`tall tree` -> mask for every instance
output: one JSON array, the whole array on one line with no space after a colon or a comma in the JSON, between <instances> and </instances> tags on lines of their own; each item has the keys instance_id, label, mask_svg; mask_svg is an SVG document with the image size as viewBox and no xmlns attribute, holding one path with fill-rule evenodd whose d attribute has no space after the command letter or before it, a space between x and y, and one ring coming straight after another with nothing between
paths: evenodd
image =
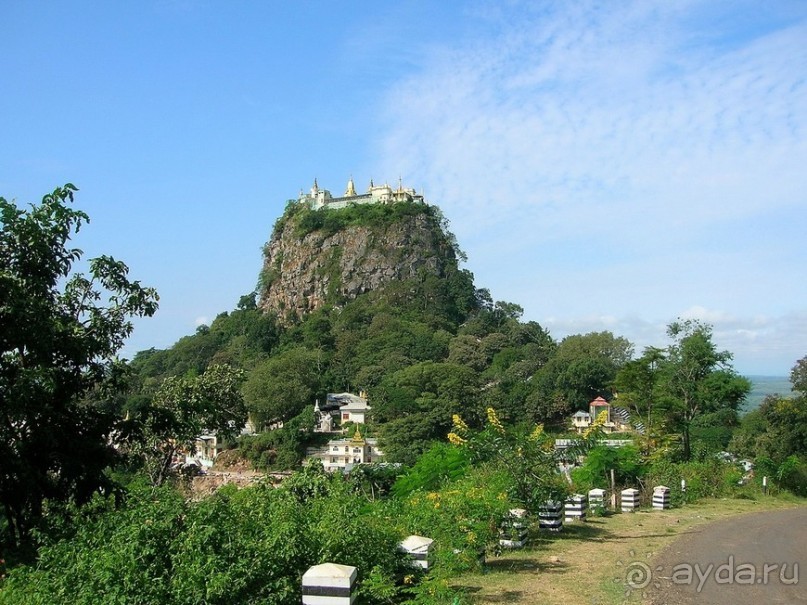
<instances>
[{"instance_id":1,"label":"tall tree","mask_svg":"<svg viewBox=\"0 0 807 605\"><path fill-rule=\"evenodd\" d=\"M690 428L693 421L702 415L728 409L735 412L750 390L750 382L736 373L730 363L733 355L728 351L719 351L712 339L712 327L695 320L671 322L666 333L674 341L667 349L667 357L661 364L663 387L668 396L667 407L670 420L680 429L682 437L682 452L685 460L689 460L692 454Z\"/></svg>"},{"instance_id":2,"label":"tall tree","mask_svg":"<svg viewBox=\"0 0 807 605\"><path fill-rule=\"evenodd\" d=\"M261 428L267 425L285 422L298 415L308 406L313 406L316 394L319 390L320 377L325 370L320 353L299 347L290 349L264 361L255 367L249 375L243 389L248 411L255 426Z\"/></svg>"},{"instance_id":3,"label":"tall tree","mask_svg":"<svg viewBox=\"0 0 807 605\"><path fill-rule=\"evenodd\" d=\"M630 360L633 352L633 345L624 337L616 337L610 332L605 331L578 335L572 335L563 339L552 356L536 375L536 387L527 402L534 420L545 422L565 421L566 416L576 409L585 409L590 401L598 396L610 398L613 381L619 369Z\"/></svg>"},{"instance_id":4,"label":"tall tree","mask_svg":"<svg viewBox=\"0 0 807 605\"><path fill-rule=\"evenodd\" d=\"M628 406L638 417L643 418L649 431L653 421L652 415L654 398L657 396L656 389L659 378L659 364L664 360L664 351L655 347L647 347L640 358L626 362L618 372L614 382L615 387L619 395L619 404Z\"/></svg>"},{"instance_id":5,"label":"tall tree","mask_svg":"<svg viewBox=\"0 0 807 605\"><path fill-rule=\"evenodd\" d=\"M231 441L239 434L247 419L247 413L240 387L243 372L225 365L213 365L199 376L167 377L155 394L150 405L141 407L128 423L124 424L126 436L132 451L142 459L146 471L155 485L161 485L166 479L174 456L181 451L195 453L196 439L205 432L214 433L219 440Z\"/></svg>"},{"instance_id":6,"label":"tall tree","mask_svg":"<svg viewBox=\"0 0 807 605\"><path fill-rule=\"evenodd\" d=\"M0 503L6 522L7 540L16 545L25 539L40 516L44 499L84 501L99 489L111 488L103 472L117 455L109 444L118 416L112 408L92 402L105 400L121 387L124 366L115 356L132 330L132 316L150 316L157 310L157 292L129 279L126 265L105 255L89 261L89 274L74 272L73 266L83 256L80 249L68 247L69 241L89 219L86 214L71 207L76 187L68 184L43 197L41 204L22 209L0 197L0 380Z\"/></svg>"}]
</instances>

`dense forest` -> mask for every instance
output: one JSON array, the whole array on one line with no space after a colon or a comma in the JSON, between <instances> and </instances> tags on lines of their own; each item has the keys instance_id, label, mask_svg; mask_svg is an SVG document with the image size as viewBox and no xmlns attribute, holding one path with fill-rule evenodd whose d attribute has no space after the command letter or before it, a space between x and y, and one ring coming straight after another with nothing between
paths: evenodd
<instances>
[{"instance_id":1,"label":"dense forest","mask_svg":"<svg viewBox=\"0 0 807 605\"><path fill-rule=\"evenodd\" d=\"M385 246L384 229L418 216L437 242L422 255L443 254L439 261L355 295L334 287L315 310L302 314L269 312L260 302L279 277L262 271L256 290L242 296L235 307L166 350L149 349L125 363L116 357L135 316L149 316L157 310L157 292L127 278L127 266L106 256L91 261L88 276L72 271L81 251L67 246L88 216L71 207L75 188L67 184L25 211L1 198L0 355L0 603L105 602L222 603L285 603L299 600L299 577L309 564L332 560L361 567L361 593L366 602L463 603L446 578L478 563L478 553L494 540L502 517L515 505L535 512L543 501L606 483L608 471L615 471L618 485L675 485L682 476L691 481L688 492L673 492L675 502L757 488L758 477L749 479L724 453L751 458L777 489L805 494L807 479L807 358L797 361L791 376L795 397L769 397L759 409L740 418L738 410L751 385L732 369L730 352L717 349L709 325L678 319L668 325L668 342L637 352L627 339L606 331L555 338L537 322L523 321L519 304L495 300L460 264L463 257L438 208L420 203L314 211L290 203L272 233L326 238L355 228L369 229L376 246ZM390 466L369 465L344 477L300 464L307 445L314 442L312 403L330 392L366 391L373 409L366 430L378 437ZM225 489L199 503L188 499L172 459L210 429L229 442L233 457L247 460L258 470L299 469L277 489L265 483L245 490ZM565 453L555 451L554 438L568 436L570 416L598 396L626 408L640 425L630 446L614 449L597 444L602 435L598 422ZM438 570L428 576L413 574L394 545L409 532L436 537ZM258 434L238 435L248 417ZM567 477L559 472L559 463L577 465Z\"/></svg>"},{"instance_id":2,"label":"dense forest","mask_svg":"<svg viewBox=\"0 0 807 605\"><path fill-rule=\"evenodd\" d=\"M481 426L487 407L496 409L504 422L515 425L541 423L562 434L572 414L599 396L611 401L616 395L643 420L681 432L681 456L687 458L725 449L739 421L737 409L751 385L731 369L729 353L715 350L709 326L691 322L674 322L670 327L671 345L646 351L636 359L632 343L609 332L572 335L557 342L539 323L521 321L523 310L516 302L494 301L489 290L475 286L472 274L458 265L463 255L437 206L404 203L312 211L292 201L272 232L276 238L290 225L296 239L315 232L323 237L359 226L382 228L413 214L423 214L444 243L440 275L425 270L411 279L391 281L352 299L334 298L308 315L279 318L260 309L257 303L267 285L264 274L256 292L242 296L235 311L223 313L167 350L140 351L130 364L137 377L130 406L146 399L167 377L199 375L212 366L225 363L244 372L243 394L251 420L260 428L291 422L292 430L267 431L262 437L247 439L245 452L262 466L280 469L299 462L305 447L305 433L298 430L313 402L329 392L366 391L373 406L370 431L379 436L388 460L410 464L434 442L445 439L453 414L461 414L471 426Z\"/></svg>"}]
</instances>

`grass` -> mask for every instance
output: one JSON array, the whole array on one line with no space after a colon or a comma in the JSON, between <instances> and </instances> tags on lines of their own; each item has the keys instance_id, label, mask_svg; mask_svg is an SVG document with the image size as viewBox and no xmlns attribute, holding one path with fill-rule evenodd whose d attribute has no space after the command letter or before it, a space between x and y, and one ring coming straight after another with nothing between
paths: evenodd
<instances>
[{"instance_id":1,"label":"grass","mask_svg":"<svg viewBox=\"0 0 807 605\"><path fill-rule=\"evenodd\" d=\"M642 595L626 591L625 578L627 566L634 561L643 561L649 564L668 545L681 535L709 522L734 515L758 511L807 505L807 501L789 497L760 497L756 499L726 499L712 500L665 511L642 511L631 514L611 514L599 517L591 517L584 523L564 526L563 531L558 533L531 531L532 540L524 550L504 552L500 557L489 556L486 572L461 576L453 584L466 590L475 604L578 604L607 605L642 602Z\"/></svg>"}]
</instances>

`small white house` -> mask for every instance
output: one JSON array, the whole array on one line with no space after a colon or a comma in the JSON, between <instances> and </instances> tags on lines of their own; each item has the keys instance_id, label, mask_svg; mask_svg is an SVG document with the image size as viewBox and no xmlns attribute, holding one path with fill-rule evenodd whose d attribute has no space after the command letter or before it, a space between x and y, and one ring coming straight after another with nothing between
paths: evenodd
<instances>
[{"instance_id":1,"label":"small white house","mask_svg":"<svg viewBox=\"0 0 807 605\"><path fill-rule=\"evenodd\" d=\"M368 404L366 395L363 391L358 395L346 393L328 393L324 404L320 405L319 401L315 401L316 432L333 432L338 430L340 425L349 422L356 424L365 424L367 420L367 414L371 408Z\"/></svg>"}]
</instances>

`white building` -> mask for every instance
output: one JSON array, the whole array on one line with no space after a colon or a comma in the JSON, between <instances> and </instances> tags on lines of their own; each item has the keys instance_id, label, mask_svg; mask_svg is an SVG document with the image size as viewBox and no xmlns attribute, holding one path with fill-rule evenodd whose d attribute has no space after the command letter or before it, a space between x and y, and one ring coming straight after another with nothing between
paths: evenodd
<instances>
[{"instance_id":1,"label":"white building","mask_svg":"<svg viewBox=\"0 0 807 605\"><path fill-rule=\"evenodd\" d=\"M595 423L602 416L604 420L601 429L606 433L626 432L631 430L631 426L629 420L622 408L612 407L603 397L598 397L589 403L589 412L580 411L576 412L572 418L572 428L579 433L583 433Z\"/></svg>"},{"instance_id":2,"label":"white building","mask_svg":"<svg viewBox=\"0 0 807 605\"><path fill-rule=\"evenodd\" d=\"M332 432L337 430L340 424L351 422L357 424L366 424L367 414L371 408L368 404L366 395L363 391L358 395L346 393L328 393L325 402L322 406L316 400L314 409L316 421L316 432Z\"/></svg>"},{"instance_id":3,"label":"white building","mask_svg":"<svg viewBox=\"0 0 807 605\"><path fill-rule=\"evenodd\" d=\"M349 471L358 464L383 462L383 453L378 447L377 440L373 438L364 438L361 434L358 425L352 438L348 438L331 440L326 446L318 448L307 448L306 459L319 459L322 463L325 470L330 471Z\"/></svg>"},{"instance_id":4,"label":"white building","mask_svg":"<svg viewBox=\"0 0 807 605\"><path fill-rule=\"evenodd\" d=\"M317 210L322 208L341 209L353 204L388 204L400 202L415 202L424 203L424 196L416 193L413 188L403 188L400 179L398 189L393 189L390 185L386 184L379 186L374 185L372 179L366 193L358 194L355 189L353 178L349 179L344 195L340 197L333 197L327 189L320 189L315 178L313 186L308 194L301 192L298 201L306 204L312 209Z\"/></svg>"}]
</instances>

